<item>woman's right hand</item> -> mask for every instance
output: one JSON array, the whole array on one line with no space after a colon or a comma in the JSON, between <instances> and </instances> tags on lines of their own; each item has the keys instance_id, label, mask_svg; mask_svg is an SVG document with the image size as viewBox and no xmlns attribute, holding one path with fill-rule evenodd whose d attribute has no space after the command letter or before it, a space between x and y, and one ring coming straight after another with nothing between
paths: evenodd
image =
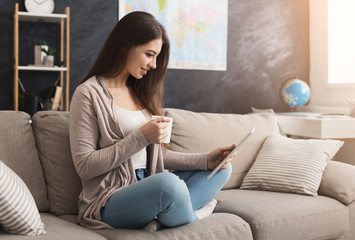
<instances>
[{"instance_id":1,"label":"woman's right hand","mask_svg":"<svg viewBox=\"0 0 355 240\"><path fill-rule=\"evenodd\" d=\"M154 143L158 144L164 142L168 136L168 124L170 120L163 117L159 118L157 118L150 121L144 125L140 128L143 134L149 142L149 143L154 144Z\"/></svg>"}]
</instances>

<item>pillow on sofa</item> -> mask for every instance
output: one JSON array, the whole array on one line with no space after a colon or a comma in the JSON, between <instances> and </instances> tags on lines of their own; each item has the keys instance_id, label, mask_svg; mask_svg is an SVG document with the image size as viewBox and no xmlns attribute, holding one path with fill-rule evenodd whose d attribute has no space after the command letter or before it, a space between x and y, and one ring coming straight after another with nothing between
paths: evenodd
<instances>
[{"instance_id":1,"label":"pillow on sofa","mask_svg":"<svg viewBox=\"0 0 355 240\"><path fill-rule=\"evenodd\" d=\"M316 196L324 170L329 160L331 160L343 144L344 142L337 140L293 139L278 135L272 134L267 138L254 163L244 179L240 189L250 189L267 190L281 192L288 192Z\"/></svg>"},{"instance_id":2,"label":"pillow on sofa","mask_svg":"<svg viewBox=\"0 0 355 240\"><path fill-rule=\"evenodd\" d=\"M44 225L41 221L39 213L32 195L25 184L20 177L9 168L0 160L0 224L3 229L11 233L29 235L38 235L45 234Z\"/></svg>"},{"instance_id":3,"label":"pillow on sofa","mask_svg":"<svg viewBox=\"0 0 355 240\"><path fill-rule=\"evenodd\" d=\"M70 215L78 213L78 199L82 188L80 179L76 172L71 155L69 140L69 127L68 123L69 119L69 113L60 111L40 111L35 114L32 119L32 124L40 160L42 164L43 170L47 185L49 204L49 212L58 215Z\"/></svg>"},{"instance_id":4,"label":"pillow on sofa","mask_svg":"<svg viewBox=\"0 0 355 240\"><path fill-rule=\"evenodd\" d=\"M30 123L31 119L30 115L24 112L18 111L13 111L0 111L0 153L1 161L14 171L22 180L30 191L36 203L38 210L42 212L48 211L49 202L47 196L47 189L39 156L37 149L33 131Z\"/></svg>"},{"instance_id":5,"label":"pillow on sofa","mask_svg":"<svg viewBox=\"0 0 355 240\"><path fill-rule=\"evenodd\" d=\"M346 163L334 161L330 161L325 169L320 186L318 192L321 195L330 197L336 199L346 205L350 203L355 200L355 166Z\"/></svg>"},{"instance_id":6,"label":"pillow on sofa","mask_svg":"<svg viewBox=\"0 0 355 240\"><path fill-rule=\"evenodd\" d=\"M235 158L231 163L233 168L231 177L223 188L224 189L239 188L246 174L254 162L267 136L273 133L279 134L277 119L273 114L269 113L243 114L230 114L208 113L201 113L178 109L166 108L163 115L174 118L172 130L170 146L176 151L183 152L206 152L211 151L219 147L228 146L232 145L233 143L238 144L255 125L256 129L255 132L239 150Z\"/></svg>"}]
</instances>

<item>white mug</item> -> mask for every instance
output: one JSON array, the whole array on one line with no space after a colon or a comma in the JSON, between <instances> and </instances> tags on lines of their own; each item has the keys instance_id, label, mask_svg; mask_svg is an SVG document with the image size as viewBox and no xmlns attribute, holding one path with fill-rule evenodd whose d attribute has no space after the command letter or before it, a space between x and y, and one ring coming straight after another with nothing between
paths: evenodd
<instances>
[{"instance_id":1,"label":"white mug","mask_svg":"<svg viewBox=\"0 0 355 240\"><path fill-rule=\"evenodd\" d=\"M154 115L153 114L152 119L162 118L162 117L166 119L169 119L170 120L168 124L168 135L166 139L163 143L170 143L171 135L172 130L173 118L168 117L164 116L160 116Z\"/></svg>"}]
</instances>

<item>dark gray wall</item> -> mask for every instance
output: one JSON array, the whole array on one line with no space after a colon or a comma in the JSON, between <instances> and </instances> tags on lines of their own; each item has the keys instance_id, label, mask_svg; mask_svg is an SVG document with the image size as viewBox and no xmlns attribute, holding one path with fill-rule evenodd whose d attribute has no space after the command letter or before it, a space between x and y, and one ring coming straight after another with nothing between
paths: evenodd
<instances>
[{"instance_id":1,"label":"dark gray wall","mask_svg":"<svg viewBox=\"0 0 355 240\"><path fill-rule=\"evenodd\" d=\"M279 89L283 81L291 77L297 76L308 81L309 71L309 13L308 0L229 0L228 19L228 52L227 71L173 70L168 70L165 88L165 107L172 107L204 112L249 113L251 105L258 108L273 108L277 111L285 111L289 109L279 99ZM117 21L117 0L75 0L55 0L56 5L55 12L62 12L66 6L71 6L71 54L70 89L71 95L94 61L106 38ZM12 97L13 89L13 14L15 1L20 3L20 10L25 11L23 0L2 0L0 4L0 17L1 21L0 36L0 109L12 109L13 103ZM56 77L52 74L28 73L21 73L21 78L30 91L38 91L38 94L44 94Z\"/></svg>"}]
</instances>

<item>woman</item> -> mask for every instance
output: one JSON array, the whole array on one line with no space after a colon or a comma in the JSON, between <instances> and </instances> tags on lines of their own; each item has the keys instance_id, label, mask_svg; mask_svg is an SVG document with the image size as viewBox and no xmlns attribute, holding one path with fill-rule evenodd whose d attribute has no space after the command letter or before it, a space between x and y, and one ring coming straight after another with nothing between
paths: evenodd
<instances>
[{"instance_id":1,"label":"woman","mask_svg":"<svg viewBox=\"0 0 355 240\"><path fill-rule=\"evenodd\" d=\"M152 120L151 115L162 115L163 84L169 57L169 41L163 26L150 14L143 12L133 12L122 18L117 24L106 41L96 61L82 83L76 90L72 98L70 114L70 144L75 167L81 179L83 188L79 198L79 206L78 223L86 227L95 229L104 228L142 228L156 218L163 225L172 227L193 222L200 218L193 212L209 202L225 184L231 173L230 164L226 163L221 170L211 179L207 181L206 177L214 167L218 165L234 146L218 149L209 153L190 154L173 152L166 144L162 144L167 136L168 120L163 117ZM173 172L164 172L164 169L181 170Z\"/></svg>"}]
</instances>

